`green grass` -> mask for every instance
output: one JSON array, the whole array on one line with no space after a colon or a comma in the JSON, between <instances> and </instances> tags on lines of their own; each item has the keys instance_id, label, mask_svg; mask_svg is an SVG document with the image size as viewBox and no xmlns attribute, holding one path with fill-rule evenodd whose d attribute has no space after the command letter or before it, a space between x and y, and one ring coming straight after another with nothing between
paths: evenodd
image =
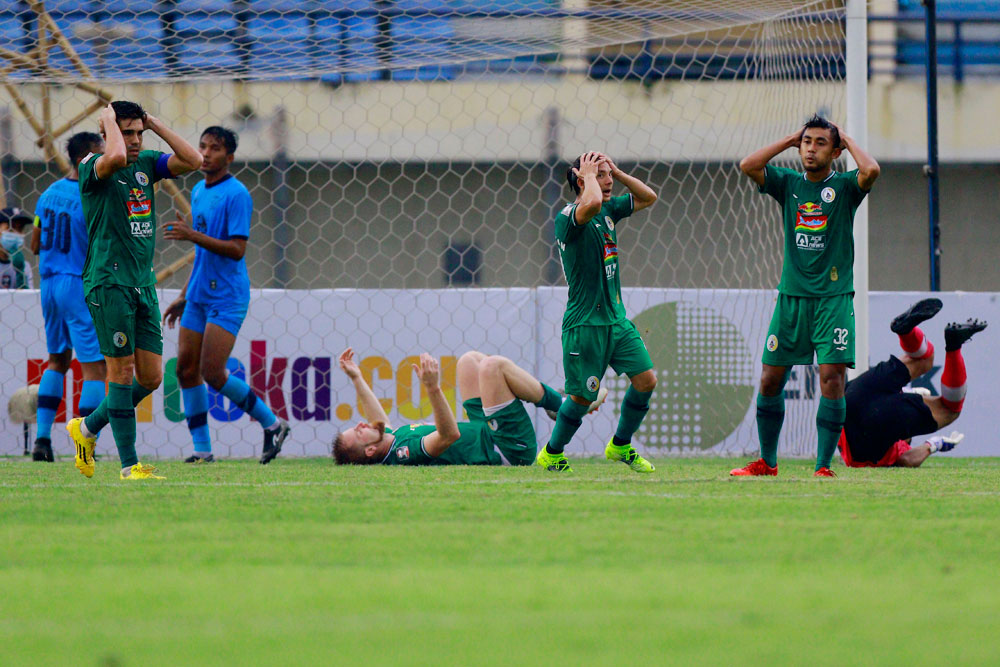
<instances>
[{"instance_id":1,"label":"green grass","mask_svg":"<svg viewBox=\"0 0 1000 667\"><path fill-rule=\"evenodd\" d=\"M141 484L121 484L114 461L103 459L93 480L80 477L69 460L49 465L0 458L0 662L7 664L139 665L224 664L627 664L637 662L687 664L945 664L994 663L998 658L1000 531L1000 460L933 458L918 470L844 470L833 480L813 480L808 462L782 461L780 479L728 479L734 460L659 460L657 473L641 478L620 465L594 461L574 462L575 474L560 477L537 469L405 468L336 468L327 460L279 460L267 467L241 460L200 467L161 462L167 481Z\"/></svg>"}]
</instances>

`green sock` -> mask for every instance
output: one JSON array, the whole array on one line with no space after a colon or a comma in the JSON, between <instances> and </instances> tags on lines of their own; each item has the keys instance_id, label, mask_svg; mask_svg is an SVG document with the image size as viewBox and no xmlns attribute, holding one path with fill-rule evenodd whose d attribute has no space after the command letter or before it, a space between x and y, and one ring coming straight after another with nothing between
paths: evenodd
<instances>
[{"instance_id":1,"label":"green sock","mask_svg":"<svg viewBox=\"0 0 1000 667\"><path fill-rule=\"evenodd\" d=\"M109 396L106 395L94 411L84 419L84 424L89 432L96 436L109 422L108 410L109 406Z\"/></svg>"},{"instance_id":2,"label":"green sock","mask_svg":"<svg viewBox=\"0 0 1000 667\"><path fill-rule=\"evenodd\" d=\"M543 396L535 405L547 410L558 411L560 410L563 400L562 396L554 389L544 383L540 383L543 389Z\"/></svg>"},{"instance_id":3,"label":"green sock","mask_svg":"<svg viewBox=\"0 0 1000 667\"><path fill-rule=\"evenodd\" d=\"M620 446L630 443L633 435L638 429L649 409L649 402L652 392L640 392L630 385L627 389L621 405L621 414L613 441L615 445Z\"/></svg>"},{"instance_id":4,"label":"green sock","mask_svg":"<svg viewBox=\"0 0 1000 667\"><path fill-rule=\"evenodd\" d=\"M586 415L590 405L580 405L568 397L560 407L555 425L546 448L549 453L554 454L562 453L565 447L582 424L582 417Z\"/></svg>"},{"instance_id":5,"label":"green sock","mask_svg":"<svg viewBox=\"0 0 1000 667\"><path fill-rule=\"evenodd\" d=\"M109 382L109 388L107 399L109 405L108 412L110 419L110 423L121 462L122 469L138 463L135 447L136 433L136 423L134 406L132 402L132 386Z\"/></svg>"},{"instance_id":6,"label":"green sock","mask_svg":"<svg viewBox=\"0 0 1000 667\"><path fill-rule=\"evenodd\" d=\"M846 399L842 397L838 399L831 399L821 396L816 418L818 441L816 471L824 467L829 468L846 418Z\"/></svg>"},{"instance_id":7,"label":"green sock","mask_svg":"<svg viewBox=\"0 0 1000 667\"><path fill-rule=\"evenodd\" d=\"M131 387L131 398L133 407L137 407L143 399L155 390L148 389L139 383L137 379L134 378Z\"/></svg>"},{"instance_id":8,"label":"green sock","mask_svg":"<svg viewBox=\"0 0 1000 667\"><path fill-rule=\"evenodd\" d=\"M777 467L777 456L778 442L783 423L785 411L784 402L784 391L780 389L776 396L764 396L758 393L756 401L756 419L758 430L761 456L769 467Z\"/></svg>"}]
</instances>

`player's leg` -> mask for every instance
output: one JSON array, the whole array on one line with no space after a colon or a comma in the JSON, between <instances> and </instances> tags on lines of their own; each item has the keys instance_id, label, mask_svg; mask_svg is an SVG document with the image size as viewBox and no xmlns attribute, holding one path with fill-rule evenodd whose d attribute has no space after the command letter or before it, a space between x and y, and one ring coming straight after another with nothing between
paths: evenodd
<instances>
[{"instance_id":1,"label":"player's leg","mask_svg":"<svg viewBox=\"0 0 1000 667\"><path fill-rule=\"evenodd\" d=\"M83 383L79 400L79 413L81 417L88 417L104 399L106 392L107 370L96 333L95 326L89 310L85 306L82 278L73 276L67 278L69 285L61 303L63 316L75 354L81 365Z\"/></svg>"},{"instance_id":2,"label":"player's leg","mask_svg":"<svg viewBox=\"0 0 1000 667\"><path fill-rule=\"evenodd\" d=\"M488 425L490 434L496 447L507 462L513 465L530 465L536 458L537 441L532 422L522 402L526 401L548 409L559 409L562 399L558 392L540 382L529 373L507 358L498 355L484 357L478 364L478 386L480 390L483 416Z\"/></svg>"},{"instance_id":3,"label":"player's leg","mask_svg":"<svg viewBox=\"0 0 1000 667\"><path fill-rule=\"evenodd\" d=\"M226 363L247 311L247 304L235 304L229 307L217 303L209 307L202 346L201 369L207 383L225 396L260 423L264 430L264 439L260 464L267 464L277 456L290 430L288 423L277 417L262 398L257 395L245 381L226 371Z\"/></svg>"},{"instance_id":4,"label":"player's leg","mask_svg":"<svg viewBox=\"0 0 1000 667\"><path fill-rule=\"evenodd\" d=\"M846 419L847 408L845 399L846 375L847 367L855 364L855 325L852 293L816 299L812 299L813 313L811 319L813 326L811 341L817 357L821 395L816 415L817 443L816 476L833 476L830 466Z\"/></svg>"},{"instance_id":5,"label":"player's leg","mask_svg":"<svg viewBox=\"0 0 1000 667\"><path fill-rule=\"evenodd\" d=\"M641 337L632 322L626 320L612 326L613 348L610 363L615 372L626 375L631 380L621 403L619 422L615 432L605 449L606 459L624 462L635 472L651 472L655 470L654 466L638 454L632 444L632 439L649 410L649 402L657 381L652 361Z\"/></svg>"},{"instance_id":6,"label":"player's leg","mask_svg":"<svg viewBox=\"0 0 1000 667\"><path fill-rule=\"evenodd\" d=\"M962 345L976 333L986 328L987 323L976 319L970 319L963 323L949 323L945 330L946 354L944 367L941 378L941 405L957 415L961 412L966 394L966 383L967 377L965 364L961 349Z\"/></svg>"},{"instance_id":7,"label":"player's leg","mask_svg":"<svg viewBox=\"0 0 1000 667\"><path fill-rule=\"evenodd\" d=\"M181 318L178 336L178 354L176 366L176 373L181 390L187 426L192 437L194 449L193 455L185 459L185 463L211 462L214 458L211 452L211 441L208 420L209 400L207 387L202 376L201 367L203 336L206 323L204 308L196 302L188 301L185 305Z\"/></svg>"},{"instance_id":8,"label":"player's leg","mask_svg":"<svg viewBox=\"0 0 1000 667\"><path fill-rule=\"evenodd\" d=\"M479 364L487 355L475 350L466 352L457 360L456 377L459 392L464 401L480 398L481 394L479 383Z\"/></svg>"},{"instance_id":9,"label":"player's leg","mask_svg":"<svg viewBox=\"0 0 1000 667\"><path fill-rule=\"evenodd\" d=\"M919 359L933 354L933 346L917 325L935 316L940 310L942 306L941 300L936 298L922 299L914 304L903 313L894 318L890 325L890 330L899 336L900 346L907 356L915 359Z\"/></svg>"},{"instance_id":10,"label":"player's leg","mask_svg":"<svg viewBox=\"0 0 1000 667\"><path fill-rule=\"evenodd\" d=\"M54 462L54 457L51 444L51 429L59 406L63 399L65 376L69 369L72 358L72 349L67 349L62 352L50 353L47 368L43 373L39 383L36 423L37 427L36 438L32 452L32 460L37 461Z\"/></svg>"}]
</instances>

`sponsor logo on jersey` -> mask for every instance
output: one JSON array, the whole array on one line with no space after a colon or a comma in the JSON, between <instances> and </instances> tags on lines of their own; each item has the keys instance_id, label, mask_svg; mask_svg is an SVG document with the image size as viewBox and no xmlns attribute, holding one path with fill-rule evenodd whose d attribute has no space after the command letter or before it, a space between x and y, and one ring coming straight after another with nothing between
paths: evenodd
<instances>
[{"instance_id":1,"label":"sponsor logo on jersey","mask_svg":"<svg viewBox=\"0 0 1000 667\"><path fill-rule=\"evenodd\" d=\"M146 238L152 236L153 232L152 223L152 203L145 191L141 188L130 188L129 193L129 199L126 204L132 235Z\"/></svg>"},{"instance_id":2,"label":"sponsor logo on jersey","mask_svg":"<svg viewBox=\"0 0 1000 667\"><path fill-rule=\"evenodd\" d=\"M826 230L828 219L823 213L821 205L811 202L807 202L798 206L798 213L795 226L795 232L801 232L818 233Z\"/></svg>"},{"instance_id":3,"label":"sponsor logo on jersey","mask_svg":"<svg viewBox=\"0 0 1000 667\"><path fill-rule=\"evenodd\" d=\"M136 180L140 185L145 186L149 185L149 178L144 172L140 171L135 174Z\"/></svg>"},{"instance_id":4,"label":"sponsor logo on jersey","mask_svg":"<svg viewBox=\"0 0 1000 667\"><path fill-rule=\"evenodd\" d=\"M817 251L825 250L825 242L826 236L800 232L796 232L796 247L802 250Z\"/></svg>"},{"instance_id":5,"label":"sponsor logo on jersey","mask_svg":"<svg viewBox=\"0 0 1000 667\"><path fill-rule=\"evenodd\" d=\"M618 249L616 244L608 233L604 232L604 263L607 264L616 261L618 258Z\"/></svg>"},{"instance_id":6,"label":"sponsor logo on jersey","mask_svg":"<svg viewBox=\"0 0 1000 667\"><path fill-rule=\"evenodd\" d=\"M824 202L829 203L833 202L836 196L835 190L831 187L825 187L821 192L821 198Z\"/></svg>"},{"instance_id":7,"label":"sponsor logo on jersey","mask_svg":"<svg viewBox=\"0 0 1000 667\"><path fill-rule=\"evenodd\" d=\"M409 450L408 446L400 446L395 451L396 456L398 461L404 461L409 460Z\"/></svg>"},{"instance_id":8,"label":"sponsor logo on jersey","mask_svg":"<svg viewBox=\"0 0 1000 667\"><path fill-rule=\"evenodd\" d=\"M778 345L778 340L776 336L772 334L772 335L768 336L766 343L766 348L769 352L773 352L777 349Z\"/></svg>"},{"instance_id":9,"label":"sponsor logo on jersey","mask_svg":"<svg viewBox=\"0 0 1000 667\"><path fill-rule=\"evenodd\" d=\"M586 382L586 386L589 392L596 392L599 387L599 379L595 376L590 376Z\"/></svg>"}]
</instances>

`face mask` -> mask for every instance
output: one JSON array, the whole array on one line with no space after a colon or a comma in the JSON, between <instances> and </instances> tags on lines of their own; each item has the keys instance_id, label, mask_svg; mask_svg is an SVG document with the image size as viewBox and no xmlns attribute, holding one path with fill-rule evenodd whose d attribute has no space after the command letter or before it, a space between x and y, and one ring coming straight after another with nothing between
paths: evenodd
<instances>
[{"instance_id":1,"label":"face mask","mask_svg":"<svg viewBox=\"0 0 1000 667\"><path fill-rule=\"evenodd\" d=\"M23 244L24 240L22 235L12 231L4 231L0 237L0 245L9 253L13 253L20 249Z\"/></svg>"}]
</instances>

